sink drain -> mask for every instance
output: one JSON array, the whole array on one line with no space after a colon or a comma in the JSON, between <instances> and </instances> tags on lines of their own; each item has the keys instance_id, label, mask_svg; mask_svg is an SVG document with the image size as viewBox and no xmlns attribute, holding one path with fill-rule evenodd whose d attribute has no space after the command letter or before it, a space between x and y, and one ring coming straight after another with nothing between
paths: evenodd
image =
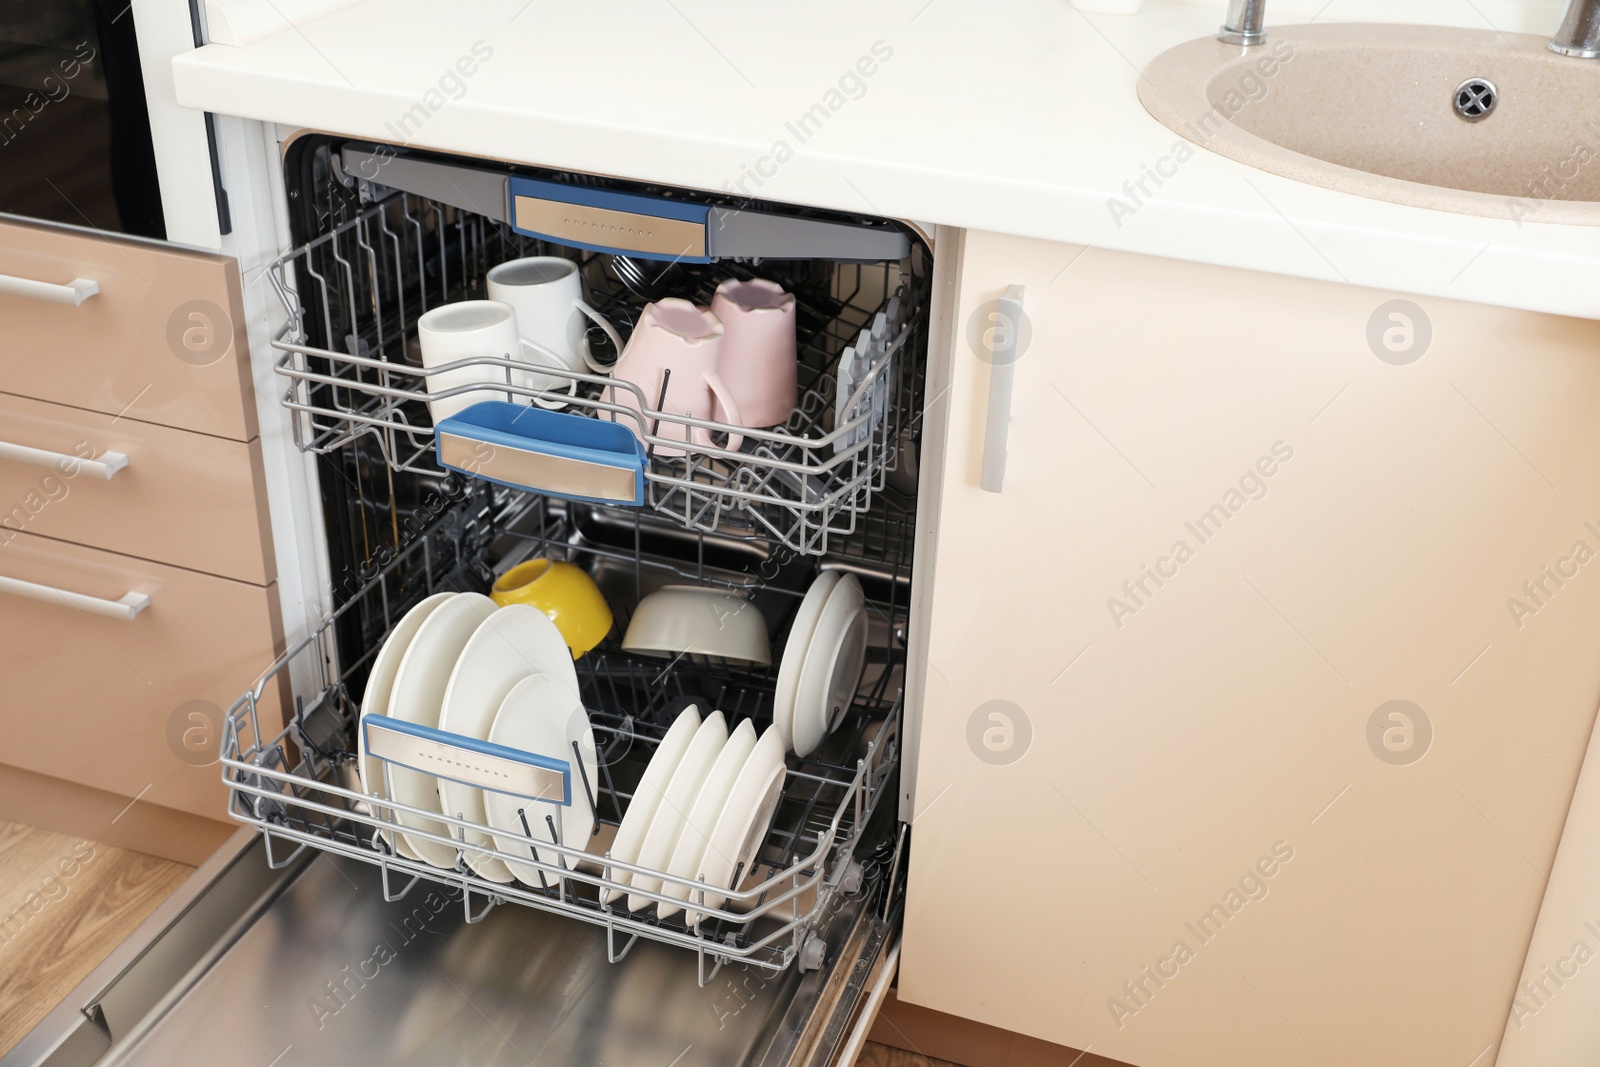
<instances>
[{"instance_id":1,"label":"sink drain","mask_svg":"<svg viewBox=\"0 0 1600 1067\"><path fill-rule=\"evenodd\" d=\"M1498 90L1492 82L1481 78L1473 78L1465 81L1456 88L1453 97L1453 108L1458 117L1467 122L1478 122L1487 117L1495 108L1499 97Z\"/></svg>"}]
</instances>

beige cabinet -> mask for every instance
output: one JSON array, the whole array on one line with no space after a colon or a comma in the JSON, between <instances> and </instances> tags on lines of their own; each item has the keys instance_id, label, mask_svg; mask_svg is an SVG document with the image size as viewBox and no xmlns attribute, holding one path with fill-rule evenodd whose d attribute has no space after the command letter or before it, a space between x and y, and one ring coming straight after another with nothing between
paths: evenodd
<instances>
[{"instance_id":1,"label":"beige cabinet","mask_svg":"<svg viewBox=\"0 0 1600 1067\"><path fill-rule=\"evenodd\" d=\"M217 760L222 714L282 650L281 626L236 260L166 245L16 221L0 223L0 484L0 783L0 817L197 863L226 832L227 797ZM263 729L281 729L283 705L268 693Z\"/></svg>"},{"instance_id":2,"label":"beige cabinet","mask_svg":"<svg viewBox=\"0 0 1600 1067\"><path fill-rule=\"evenodd\" d=\"M227 796L214 750L220 746L221 716L272 661L280 641L269 604L276 590L21 533L0 547L0 639L7 663L18 667L0 694L0 748L6 764L211 819L226 818ZM133 594L147 602L132 618L104 615L73 597L116 603ZM267 693L267 719L282 715L275 693Z\"/></svg>"},{"instance_id":3,"label":"beige cabinet","mask_svg":"<svg viewBox=\"0 0 1600 1067\"><path fill-rule=\"evenodd\" d=\"M970 232L960 259L943 394L922 471L940 482L919 560L926 624L916 652L922 695L914 729L913 829L900 999L1147 1067L1281 1067L1365 1063L1450 1067L1493 1063L1600 696L1600 324ZM1023 286L1027 333L1015 376L1003 490L979 488L991 368L970 343L1012 284Z\"/></svg>"},{"instance_id":4,"label":"beige cabinet","mask_svg":"<svg viewBox=\"0 0 1600 1067\"><path fill-rule=\"evenodd\" d=\"M256 435L255 403L249 375L237 260L225 256L184 250L158 242L119 238L42 224L0 219L0 316L7 326L0 341L0 391L245 441Z\"/></svg>"},{"instance_id":5,"label":"beige cabinet","mask_svg":"<svg viewBox=\"0 0 1600 1067\"><path fill-rule=\"evenodd\" d=\"M269 522L258 501L265 497L258 441L237 441L0 393L0 508L0 540L20 530L263 585L274 577Z\"/></svg>"}]
</instances>

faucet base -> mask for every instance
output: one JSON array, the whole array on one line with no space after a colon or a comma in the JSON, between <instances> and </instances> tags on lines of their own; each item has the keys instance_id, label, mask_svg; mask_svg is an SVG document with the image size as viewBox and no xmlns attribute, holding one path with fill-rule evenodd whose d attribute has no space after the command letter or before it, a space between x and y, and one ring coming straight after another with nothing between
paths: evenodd
<instances>
[{"instance_id":1,"label":"faucet base","mask_svg":"<svg viewBox=\"0 0 1600 1067\"><path fill-rule=\"evenodd\" d=\"M1549 51L1569 57L1584 59L1591 59L1600 58L1600 46L1565 45L1552 40L1547 45Z\"/></svg>"},{"instance_id":2,"label":"faucet base","mask_svg":"<svg viewBox=\"0 0 1600 1067\"><path fill-rule=\"evenodd\" d=\"M1246 46L1252 46L1261 44L1265 42L1267 35L1265 29L1255 30L1240 30L1223 24L1219 29L1217 36L1219 41L1225 43Z\"/></svg>"}]
</instances>

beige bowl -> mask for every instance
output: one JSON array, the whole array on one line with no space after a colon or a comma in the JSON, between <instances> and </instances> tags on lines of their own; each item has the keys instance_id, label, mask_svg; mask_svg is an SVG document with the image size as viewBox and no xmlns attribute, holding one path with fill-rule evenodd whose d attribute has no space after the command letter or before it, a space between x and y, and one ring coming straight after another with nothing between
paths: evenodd
<instances>
[{"instance_id":1,"label":"beige bowl","mask_svg":"<svg viewBox=\"0 0 1600 1067\"><path fill-rule=\"evenodd\" d=\"M635 610L621 645L625 650L662 655L687 654L709 656L749 664L770 666L771 649L767 626L762 614L749 600L730 592L693 586L670 585L645 597Z\"/></svg>"}]
</instances>

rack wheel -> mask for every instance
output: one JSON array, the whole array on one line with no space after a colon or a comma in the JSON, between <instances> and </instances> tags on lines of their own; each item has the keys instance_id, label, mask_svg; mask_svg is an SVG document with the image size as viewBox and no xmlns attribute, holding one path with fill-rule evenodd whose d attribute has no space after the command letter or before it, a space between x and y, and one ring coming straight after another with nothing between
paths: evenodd
<instances>
[{"instance_id":1,"label":"rack wheel","mask_svg":"<svg viewBox=\"0 0 1600 1067\"><path fill-rule=\"evenodd\" d=\"M827 949L826 941L813 932L807 934L800 947L797 958L797 965L799 972L803 974L820 969L825 961Z\"/></svg>"},{"instance_id":2,"label":"rack wheel","mask_svg":"<svg viewBox=\"0 0 1600 1067\"><path fill-rule=\"evenodd\" d=\"M852 858L840 874L838 884L843 893L847 895L854 895L861 890L864 879L864 869L861 863Z\"/></svg>"}]
</instances>

